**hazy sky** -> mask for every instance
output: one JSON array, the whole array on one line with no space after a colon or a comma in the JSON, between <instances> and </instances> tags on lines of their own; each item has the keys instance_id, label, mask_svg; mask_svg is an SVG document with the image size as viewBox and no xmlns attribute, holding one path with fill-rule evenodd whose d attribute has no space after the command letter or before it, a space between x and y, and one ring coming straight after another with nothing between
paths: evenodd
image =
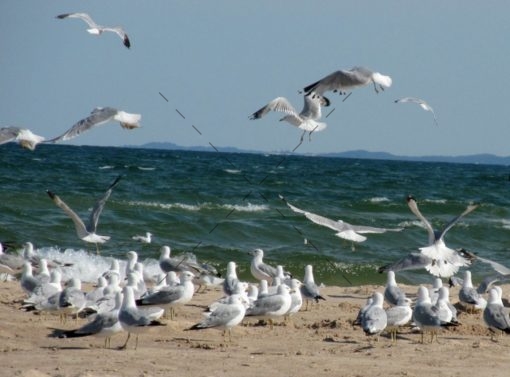
<instances>
[{"instance_id":1,"label":"hazy sky","mask_svg":"<svg viewBox=\"0 0 510 377\"><path fill-rule=\"evenodd\" d=\"M298 148L301 153L336 152L359 149L406 155L452 155L491 153L503 156L510 155L510 107L508 103L510 87L510 40L510 1L414 1L410 0L330 1L224 0L78 1L2 0L0 4L0 126L17 125L49 138L61 134L97 106L110 106L142 115L142 128L127 132L114 123L94 129L67 143L93 145L137 145L157 141L189 146L209 144L267 151L291 150L297 145L301 131L279 120L282 114L271 113L261 120L248 120L249 115L277 96L286 96L300 111L304 102L297 90L336 70L361 65L391 76L394 86L377 95L371 86L355 90L346 101L331 92L329 97L335 110L326 120L328 127ZM129 51L115 34L107 33L99 37L89 35L83 22L77 19L57 20L56 15L70 12L88 12L100 25L123 26L131 39L132 47ZM439 126L434 125L432 115L413 104L394 104L394 100L404 96L416 96L427 100L437 113ZM175 109L179 110L187 119L182 119Z\"/></svg>"}]
</instances>

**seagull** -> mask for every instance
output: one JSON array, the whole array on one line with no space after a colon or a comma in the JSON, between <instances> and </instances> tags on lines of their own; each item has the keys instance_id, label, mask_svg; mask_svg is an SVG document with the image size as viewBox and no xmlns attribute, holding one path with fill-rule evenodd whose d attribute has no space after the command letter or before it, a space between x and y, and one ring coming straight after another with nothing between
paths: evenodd
<instances>
[{"instance_id":1,"label":"seagull","mask_svg":"<svg viewBox=\"0 0 510 377\"><path fill-rule=\"evenodd\" d=\"M47 193L57 206L61 208L72 220L75 226L76 232L79 238L86 242L93 243L103 243L110 239L110 236L104 236L96 234L96 231L99 218L106 202L110 196L113 189L118 183L122 176L118 176L108 188L106 192L95 204L90 215L87 226L73 210L54 193L51 191L47 190Z\"/></svg>"},{"instance_id":2,"label":"seagull","mask_svg":"<svg viewBox=\"0 0 510 377\"><path fill-rule=\"evenodd\" d=\"M44 142L49 143L53 143L70 140L76 137L92 128L111 121L116 121L120 122L121 127L129 130L140 127L139 123L141 119L141 115L128 113L111 107L96 107L90 114L90 115L74 124L71 128L61 135Z\"/></svg>"},{"instance_id":3,"label":"seagull","mask_svg":"<svg viewBox=\"0 0 510 377\"><path fill-rule=\"evenodd\" d=\"M464 278L461 289L459 291L459 301L465 306L473 311L476 310L482 310L486 308L487 302L477 290L473 286L471 276L471 271L467 270L464 273Z\"/></svg>"},{"instance_id":4,"label":"seagull","mask_svg":"<svg viewBox=\"0 0 510 377\"><path fill-rule=\"evenodd\" d=\"M147 243L147 244L151 243L152 239L152 233L148 232L146 232L145 236L139 235L133 236L132 239L136 241L139 241L143 243Z\"/></svg>"},{"instance_id":5,"label":"seagull","mask_svg":"<svg viewBox=\"0 0 510 377\"><path fill-rule=\"evenodd\" d=\"M321 300L327 300L322 296L320 295L319 288L316 284L314 280L313 269L313 265L306 265L305 268L303 283L300 288L302 296L306 302L306 306L305 310L308 310L308 306L309 302L313 300L316 304Z\"/></svg>"},{"instance_id":6,"label":"seagull","mask_svg":"<svg viewBox=\"0 0 510 377\"><path fill-rule=\"evenodd\" d=\"M379 292L374 292L373 297L372 295L373 300L371 306L367 308L361 319L361 326L367 336L379 335L387 326L387 316L386 312L383 308L384 296Z\"/></svg>"},{"instance_id":7,"label":"seagull","mask_svg":"<svg viewBox=\"0 0 510 377\"><path fill-rule=\"evenodd\" d=\"M387 274L387 283L385 287L384 294L384 300L391 306L397 306L401 296L406 297L404 292L399 288L396 282L395 276L395 272L390 270Z\"/></svg>"},{"instance_id":8,"label":"seagull","mask_svg":"<svg viewBox=\"0 0 510 377\"><path fill-rule=\"evenodd\" d=\"M413 311L413 320L420 329L421 331L421 343L424 343L424 336L425 332L430 332L431 336L430 342L432 342L435 336L437 341L437 331L442 327L459 325L457 323L442 321L437 310L431 303L428 291L423 285L418 288L417 301Z\"/></svg>"},{"instance_id":9,"label":"seagull","mask_svg":"<svg viewBox=\"0 0 510 377\"><path fill-rule=\"evenodd\" d=\"M250 253L253 257L250 266L250 271L254 278L260 281L261 280L266 280L271 285L274 279L274 278L278 276L278 273L276 268L263 262L264 253L262 249L256 249Z\"/></svg>"},{"instance_id":10,"label":"seagull","mask_svg":"<svg viewBox=\"0 0 510 377\"><path fill-rule=\"evenodd\" d=\"M82 20L87 23L88 27L87 32L93 35L100 35L104 32L107 31L116 33L122 40L125 47L130 48L131 44L127 34L125 32L121 27L107 27L101 26L95 23L89 15L85 13L69 13L65 14L60 14L55 17L59 19L73 18L77 18Z\"/></svg>"},{"instance_id":11,"label":"seagull","mask_svg":"<svg viewBox=\"0 0 510 377\"><path fill-rule=\"evenodd\" d=\"M43 137L35 134L30 130L25 128L21 128L12 126L10 127L6 127L0 128L0 145L9 142L13 141L18 143L22 147L33 151L39 143L43 142L46 139Z\"/></svg>"},{"instance_id":12,"label":"seagull","mask_svg":"<svg viewBox=\"0 0 510 377\"><path fill-rule=\"evenodd\" d=\"M250 116L251 120L259 119L266 115L269 111L282 112L286 114L280 121L285 121L303 130L303 134L301 136L301 143L306 132L309 132L309 139L310 141L312 132L318 132L323 130L327 127L326 123L318 122L322 115L321 106L329 106L330 104L329 100L325 97L312 93L304 95L304 106L300 113L298 113L286 97L278 97L273 100Z\"/></svg>"},{"instance_id":13,"label":"seagull","mask_svg":"<svg viewBox=\"0 0 510 377\"><path fill-rule=\"evenodd\" d=\"M427 111L430 111L433 115L434 121L437 126L438 124L437 119L434 111L432 107L425 101L421 99L413 97L404 97L393 101L396 103L414 103L418 104L421 108Z\"/></svg>"},{"instance_id":14,"label":"seagull","mask_svg":"<svg viewBox=\"0 0 510 377\"><path fill-rule=\"evenodd\" d=\"M491 339L494 340L494 333L499 332L501 335L503 331L508 334L510 333L510 318L509 314L508 309L504 307L500 296L498 290L494 287L489 290L489 294L488 303L483 312L483 319L485 324L491 331Z\"/></svg>"},{"instance_id":15,"label":"seagull","mask_svg":"<svg viewBox=\"0 0 510 377\"><path fill-rule=\"evenodd\" d=\"M387 321L387 326L386 328L390 333L392 343L396 343L397 339L397 334L399 327L406 325L410 321L412 317L413 312L410 305L410 300L406 298L405 294L402 292L397 301L397 304L386 309Z\"/></svg>"},{"instance_id":16,"label":"seagull","mask_svg":"<svg viewBox=\"0 0 510 377\"><path fill-rule=\"evenodd\" d=\"M95 315L92 321L77 329L68 330L62 329L52 329L51 337L65 338L84 337L86 336L105 337L105 348L110 348L110 337L123 330L118 318L119 312L122 302L122 292L117 292L115 296L115 308L109 311Z\"/></svg>"},{"instance_id":17,"label":"seagull","mask_svg":"<svg viewBox=\"0 0 510 377\"><path fill-rule=\"evenodd\" d=\"M124 344L120 349L126 349L131 333L135 333L136 336L135 351L138 343L138 334L145 331L150 326L164 326L164 324L156 320L163 314L163 309L157 308L155 313L149 314L137 308L132 288L126 285L122 290L123 298L118 317L120 323L123 329L128 332L128 336Z\"/></svg>"},{"instance_id":18,"label":"seagull","mask_svg":"<svg viewBox=\"0 0 510 377\"><path fill-rule=\"evenodd\" d=\"M348 223L341 220L334 220L309 212L300 209L290 204L283 196L279 195L279 198L283 200L292 211L302 214L311 221L319 225L324 226L337 231L336 236L354 242L362 242L366 240L367 237L360 235L366 233L384 233L388 231L394 231L392 232L402 231L404 228L380 228L368 226L354 225Z\"/></svg>"},{"instance_id":19,"label":"seagull","mask_svg":"<svg viewBox=\"0 0 510 377\"><path fill-rule=\"evenodd\" d=\"M357 66L347 70L339 70L328 75L316 82L305 87L303 91L308 94L314 92L321 97L327 91L339 92L339 94L344 94L348 91L358 87L362 87L372 83L376 93L389 87L392 85L392 78L364 67Z\"/></svg>"},{"instance_id":20,"label":"seagull","mask_svg":"<svg viewBox=\"0 0 510 377\"><path fill-rule=\"evenodd\" d=\"M205 313L206 317L200 322L185 330L198 330L210 328L214 328L224 330L224 337L228 331L230 343L231 341L231 329L241 323L245 315L246 308L243 296L239 294L236 294L229 296L226 303L217 304L214 308L212 312Z\"/></svg>"},{"instance_id":21,"label":"seagull","mask_svg":"<svg viewBox=\"0 0 510 377\"><path fill-rule=\"evenodd\" d=\"M407 202L410 209L423 223L427 229L429 242L428 246L420 248L420 252L426 257L431 258L431 263L425 265L426 270L434 276L443 277L449 277L453 275L458 271L459 267L467 266L471 263L469 259L461 255L456 251L447 247L444 241L444 236L458 221L469 213L476 209L479 205L468 205L465 211L458 216L454 218L440 231L434 230L430 222L420 213L416 200L413 196L407 196Z\"/></svg>"},{"instance_id":22,"label":"seagull","mask_svg":"<svg viewBox=\"0 0 510 377\"><path fill-rule=\"evenodd\" d=\"M185 305L191 300L194 294L194 290L193 279L195 275L189 271L183 271L181 274L181 283L174 286L166 286L157 291L146 295L135 301L137 306L152 305L157 305L165 310L169 308L171 320L175 317L174 307L180 305Z\"/></svg>"}]
</instances>

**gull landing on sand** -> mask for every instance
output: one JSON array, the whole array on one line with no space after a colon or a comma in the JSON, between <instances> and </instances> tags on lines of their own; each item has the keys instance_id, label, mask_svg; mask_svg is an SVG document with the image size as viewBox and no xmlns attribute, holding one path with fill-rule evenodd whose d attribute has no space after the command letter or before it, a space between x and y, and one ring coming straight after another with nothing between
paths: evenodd
<instances>
[{"instance_id":1,"label":"gull landing on sand","mask_svg":"<svg viewBox=\"0 0 510 377\"><path fill-rule=\"evenodd\" d=\"M376 93L389 87L392 85L392 80L390 76L383 75L379 72L375 72L367 68L357 66L347 70L339 70L328 75L316 82L305 87L303 91L307 94L314 92L318 95L322 96L327 91L339 92L339 94L346 94L346 92L355 88L366 86L372 83Z\"/></svg>"},{"instance_id":2,"label":"gull landing on sand","mask_svg":"<svg viewBox=\"0 0 510 377\"><path fill-rule=\"evenodd\" d=\"M16 127L6 127L0 128L0 144L2 144L13 141L18 143L22 147L33 151L39 143L43 142L45 139L44 137L37 135L33 133L28 129Z\"/></svg>"},{"instance_id":3,"label":"gull landing on sand","mask_svg":"<svg viewBox=\"0 0 510 377\"><path fill-rule=\"evenodd\" d=\"M63 210L72 220L75 226L76 232L80 239L86 242L98 244L99 243L103 243L110 239L110 237L96 234L97 225L102 211L106 202L110 196L113 189L118 183L122 176L118 176L108 188L104 195L96 202L90 214L89 220L86 226L76 213L52 191L47 190L48 194L55 204Z\"/></svg>"},{"instance_id":4,"label":"gull landing on sand","mask_svg":"<svg viewBox=\"0 0 510 377\"><path fill-rule=\"evenodd\" d=\"M414 103L418 104L421 108L432 113L435 124L438 125L437 119L434 111L432 107L425 101L421 99L413 97L403 97L405 98L401 98L394 101L396 103Z\"/></svg>"},{"instance_id":5,"label":"gull landing on sand","mask_svg":"<svg viewBox=\"0 0 510 377\"><path fill-rule=\"evenodd\" d=\"M453 219L440 231L434 230L431 224L421 213L414 197L408 195L407 202L410 210L421 220L428 232L428 245L419 249L421 253L412 253L392 264L381 267L378 272L385 272L390 270L397 271L425 268L428 272L434 276L443 277L451 277L462 267L469 266L473 258L467 254L448 248L444 241L445 234L462 218L479 206L477 205L469 205L463 213Z\"/></svg>"},{"instance_id":6,"label":"gull landing on sand","mask_svg":"<svg viewBox=\"0 0 510 377\"><path fill-rule=\"evenodd\" d=\"M341 220L334 220L300 209L292 205L281 195L278 197L283 200L292 211L302 214L311 221L319 225L327 227L336 231L336 236L354 242L362 242L366 240L367 237L360 235L366 233L384 233L388 231L402 231L404 228L380 228L368 226L354 225L348 223Z\"/></svg>"},{"instance_id":7,"label":"gull landing on sand","mask_svg":"<svg viewBox=\"0 0 510 377\"><path fill-rule=\"evenodd\" d=\"M86 13L69 13L65 14L60 14L55 17L59 19L73 18L77 18L82 20L87 23L88 27L87 32L93 35L101 35L104 31L116 33L122 40L125 47L130 48L131 44L127 34L125 32L121 27L109 27L101 26L95 23L90 16Z\"/></svg>"},{"instance_id":8,"label":"gull landing on sand","mask_svg":"<svg viewBox=\"0 0 510 377\"><path fill-rule=\"evenodd\" d=\"M297 112L288 100L284 97L278 97L273 100L250 116L251 120L259 119L271 111L287 113L280 121L285 121L303 130L303 134L301 136L301 143L306 132L309 132L309 139L310 141L312 132L318 132L323 130L327 127L326 123L318 122L322 115L321 106L329 106L329 100L325 97L312 93L304 96L304 106L300 113Z\"/></svg>"},{"instance_id":9,"label":"gull landing on sand","mask_svg":"<svg viewBox=\"0 0 510 377\"><path fill-rule=\"evenodd\" d=\"M120 122L121 127L129 130L140 127L139 123L141 119L141 114L132 114L110 107L97 107L92 111L90 115L74 124L71 128L61 135L47 141L48 143L52 143L69 140L74 138L94 127L95 127L110 121L116 121Z\"/></svg>"}]
</instances>

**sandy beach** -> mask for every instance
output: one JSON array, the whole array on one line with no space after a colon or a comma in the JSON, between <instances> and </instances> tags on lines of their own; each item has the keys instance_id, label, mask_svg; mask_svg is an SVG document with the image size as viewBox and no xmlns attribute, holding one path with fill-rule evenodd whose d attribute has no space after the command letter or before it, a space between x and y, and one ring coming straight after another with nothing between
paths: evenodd
<instances>
[{"instance_id":1,"label":"sandy beach","mask_svg":"<svg viewBox=\"0 0 510 377\"><path fill-rule=\"evenodd\" d=\"M392 344L388 334L383 334L377 342L368 340L361 328L351 324L359 309L374 290L383 291L383 286L341 287L325 287L320 291L327 299L307 311L302 310L292 317L292 324L280 324L271 329L266 325L257 325L255 320L246 318L240 326L234 328L232 343L225 342L220 331L212 329L197 331L183 331L200 320L205 306L223 295L219 288L196 294L189 304L177 309L177 318L165 320L166 326L154 328L139 336L138 347L135 351L133 336L126 351L117 349L126 339L126 333L120 333L112 338L110 349L103 349L104 339L93 337L62 339L48 337L51 328L76 328L85 323L86 319L72 320L61 326L57 316L42 316L20 310L20 301L24 296L18 282L1 282L0 287L0 376L7 376L183 376L310 376L458 376L462 375L507 376L510 363L510 337L504 336L497 341L491 341L489 330L485 327L480 313L460 313L459 320L463 325L440 332L438 343L420 343L420 334L407 327L401 330L396 344ZM402 286L411 297L416 295L417 286ZM458 287L449 291L452 302L457 303ZM509 291L509 286L503 286L504 293Z\"/></svg>"}]
</instances>

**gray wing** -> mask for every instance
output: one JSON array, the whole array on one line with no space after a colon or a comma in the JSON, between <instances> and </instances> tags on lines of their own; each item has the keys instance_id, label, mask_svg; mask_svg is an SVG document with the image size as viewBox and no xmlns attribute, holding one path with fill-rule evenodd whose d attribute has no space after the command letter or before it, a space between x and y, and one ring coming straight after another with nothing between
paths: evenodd
<instances>
[{"instance_id":1,"label":"gray wing","mask_svg":"<svg viewBox=\"0 0 510 377\"><path fill-rule=\"evenodd\" d=\"M386 265L378 269L378 272L383 273L391 270L396 272L398 271L419 269L424 267L431 263L432 259L420 253L411 253L405 257L391 264Z\"/></svg>"},{"instance_id":2,"label":"gray wing","mask_svg":"<svg viewBox=\"0 0 510 377\"><path fill-rule=\"evenodd\" d=\"M379 233L377 234L384 233L389 231L396 232L401 231L404 229L402 228L384 228L374 227L368 226L354 225L351 224L350 226L352 230L353 230L358 233Z\"/></svg>"},{"instance_id":3,"label":"gray wing","mask_svg":"<svg viewBox=\"0 0 510 377\"><path fill-rule=\"evenodd\" d=\"M390 304L394 306L398 304L400 296L404 296L405 298L405 293L397 286L392 285L388 285L385 287L384 294L384 299Z\"/></svg>"},{"instance_id":4,"label":"gray wing","mask_svg":"<svg viewBox=\"0 0 510 377\"><path fill-rule=\"evenodd\" d=\"M109 121L117 114L117 110L109 107L105 108L97 108L93 110L89 116L81 120L74 124L71 128L61 135L52 139L47 140L47 142L55 143L56 142L69 140L76 137L94 127L105 123Z\"/></svg>"},{"instance_id":5,"label":"gray wing","mask_svg":"<svg viewBox=\"0 0 510 377\"><path fill-rule=\"evenodd\" d=\"M365 85L369 83L372 72L365 68L359 67L355 67L350 70L339 70L328 75L316 82L305 87L303 90L306 93L313 91L320 95L328 91L342 91Z\"/></svg>"},{"instance_id":6,"label":"gray wing","mask_svg":"<svg viewBox=\"0 0 510 377\"><path fill-rule=\"evenodd\" d=\"M502 330L506 330L510 331L510 319L508 309L500 305L488 304L483 313L483 318L486 323L489 327L496 328Z\"/></svg>"},{"instance_id":7,"label":"gray wing","mask_svg":"<svg viewBox=\"0 0 510 377\"><path fill-rule=\"evenodd\" d=\"M264 315L271 312L277 311L282 305L282 298L279 294L264 296L256 300L251 308L247 309L246 315L253 316L257 316Z\"/></svg>"},{"instance_id":8,"label":"gray wing","mask_svg":"<svg viewBox=\"0 0 510 377\"><path fill-rule=\"evenodd\" d=\"M393 326L400 323L406 319L407 317L411 318L410 313L410 308L407 306L394 306L392 307L391 307L386 310L387 318L387 326Z\"/></svg>"},{"instance_id":9,"label":"gray wing","mask_svg":"<svg viewBox=\"0 0 510 377\"><path fill-rule=\"evenodd\" d=\"M439 239L443 238L446 233L462 218L474 210L478 207L478 203L474 205L468 205L465 211L451 220L444 228L439 235L438 239Z\"/></svg>"},{"instance_id":10,"label":"gray wing","mask_svg":"<svg viewBox=\"0 0 510 377\"><path fill-rule=\"evenodd\" d=\"M109 328L115 325L118 321L118 313L116 310L115 313L109 312L97 314L94 318L94 320L86 324L80 328L74 332L78 334L83 334L92 335L100 333L104 329Z\"/></svg>"},{"instance_id":11,"label":"gray wing","mask_svg":"<svg viewBox=\"0 0 510 377\"><path fill-rule=\"evenodd\" d=\"M484 258L482 258L478 256L476 256L476 259L481 261L482 262L490 265L494 270L500 274L505 275L510 275L510 269L494 261Z\"/></svg>"},{"instance_id":12,"label":"gray wing","mask_svg":"<svg viewBox=\"0 0 510 377\"><path fill-rule=\"evenodd\" d=\"M75 228L79 238L87 237L88 233L84 223L78 215L64 202L55 194L47 189L48 194L55 204L65 212L72 220L75 226Z\"/></svg>"},{"instance_id":13,"label":"gray wing","mask_svg":"<svg viewBox=\"0 0 510 377\"><path fill-rule=\"evenodd\" d=\"M89 27L94 28L100 28L100 26L95 23L90 16L86 13L69 13L65 14L61 14L56 16L56 18L60 19L71 18L77 18L82 20L87 23Z\"/></svg>"},{"instance_id":14,"label":"gray wing","mask_svg":"<svg viewBox=\"0 0 510 377\"><path fill-rule=\"evenodd\" d=\"M111 28L109 27L103 27L103 31L110 31L116 33L122 40L125 47L130 48L131 46L131 44L127 34L126 33L122 28L118 27Z\"/></svg>"},{"instance_id":15,"label":"gray wing","mask_svg":"<svg viewBox=\"0 0 510 377\"><path fill-rule=\"evenodd\" d=\"M432 107L425 101L419 98L413 97L405 97L395 100L395 103L414 103L418 104L421 108L432 113L433 115L435 124L437 125L437 119L434 111Z\"/></svg>"},{"instance_id":16,"label":"gray wing","mask_svg":"<svg viewBox=\"0 0 510 377\"><path fill-rule=\"evenodd\" d=\"M262 263L257 266L259 270L269 275L269 276L276 277L278 276L278 273L276 268L264 263Z\"/></svg>"},{"instance_id":17,"label":"gray wing","mask_svg":"<svg viewBox=\"0 0 510 377\"><path fill-rule=\"evenodd\" d=\"M179 285L180 286L166 287L162 289L149 295L144 297L138 301L142 304L149 305L160 305L169 304L182 297L184 291L184 287Z\"/></svg>"},{"instance_id":18,"label":"gray wing","mask_svg":"<svg viewBox=\"0 0 510 377\"><path fill-rule=\"evenodd\" d=\"M214 310L208 317L201 322L201 327L218 327L223 326L231 320L236 317L242 313L242 311L240 307L236 305L220 304Z\"/></svg>"},{"instance_id":19,"label":"gray wing","mask_svg":"<svg viewBox=\"0 0 510 377\"><path fill-rule=\"evenodd\" d=\"M411 196L407 196L407 203L412 213L416 216L423 222L426 227L428 234L429 240L429 244L433 244L436 239L435 233L429 221L423 216L418 208L417 203L415 198Z\"/></svg>"},{"instance_id":20,"label":"gray wing","mask_svg":"<svg viewBox=\"0 0 510 377\"><path fill-rule=\"evenodd\" d=\"M95 204L91 212L87 226L87 230L90 232L95 232L97 227L98 221L101 213L107 201L110 196L113 189L118 183L122 177L120 174L110 185L105 193Z\"/></svg>"},{"instance_id":21,"label":"gray wing","mask_svg":"<svg viewBox=\"0 0 510 377\"><path fill-rule=\"evenodd\" d=\"M261 118L269 112L271 111L280 112L297 117L299 117L299 115L289 101L284 97L277 97L265 106L253 113L250 117L252 120Z\"/></svg>"},{"instance_id":22,"label":"gray wing","mask_svg":"<svg viewBox=\"0 0 510 377\"><path fill-rule=\"evenodd\" d=\"M16 139L21 129L17 127L2 127L4 128L0 128L0 144L3 144L12 141Z\"/></svg>"},{"instance_id":23,"label":"gray wing","mask_svg":"<svg viewBox=\"0 0 510 377\"><path fill-rule=\"evenodd\" d=\"M149 325L151 321L148 317L144 316L137 308L129 308L125 309L121 309L119 312L119 321L123 324L129 327L144 326Z\"/></svg>"}]
</instances>

